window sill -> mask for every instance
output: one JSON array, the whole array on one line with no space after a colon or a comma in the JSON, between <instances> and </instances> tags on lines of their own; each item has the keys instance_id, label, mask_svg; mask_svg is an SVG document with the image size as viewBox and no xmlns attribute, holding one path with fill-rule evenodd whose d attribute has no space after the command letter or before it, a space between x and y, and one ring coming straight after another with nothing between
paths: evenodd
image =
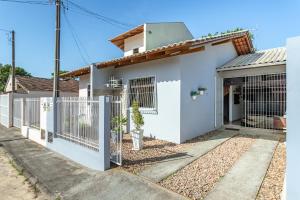
<instances>
[{"instance_id":1,"label":"window sill","mask_svg":"<svg viewBox=\"0 0 300 200\"><path fill-rule=\"evenodd\" d=\"M141 108L138 110L142 113L140 114L158 114L158 112L156 108ZM129 111L132 112L132 108L129 108Z\"/></svg>"}]
</instances>

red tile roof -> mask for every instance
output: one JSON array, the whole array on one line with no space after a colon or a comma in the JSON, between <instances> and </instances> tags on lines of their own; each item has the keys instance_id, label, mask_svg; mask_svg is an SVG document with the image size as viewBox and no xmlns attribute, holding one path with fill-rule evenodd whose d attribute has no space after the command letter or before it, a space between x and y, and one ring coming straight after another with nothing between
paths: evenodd
<instances>
[{"instance_id":1,"label":"red tile roof","mask_svg":"<svg viewBox=\"0 0 300 200\"><path fill-rule=\"evenodd\" d=\"M49 79L36 77L20 76L16 76L16 80L20 86L21 85L25 90L30 91L53 91L53 79ZM78 81L71 79L67 80L60 80L59 89L62 92L71 92L78 93L79 91L79 85Z\"/></svg>"}]
</instances>

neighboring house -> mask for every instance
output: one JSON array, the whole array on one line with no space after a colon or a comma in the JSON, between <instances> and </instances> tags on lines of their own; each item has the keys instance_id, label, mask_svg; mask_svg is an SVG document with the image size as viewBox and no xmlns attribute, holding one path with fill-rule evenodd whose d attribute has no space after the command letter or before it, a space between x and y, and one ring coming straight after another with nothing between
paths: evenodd
<instances>
[{"instance_id":1,"label":"neighboring house","mask_svg":"<svg viewBox=\"0 0 300 200\"><path fill-rule=\"evenodd\" d=\"M15 85L15 93L22 94L27 94L27 96L36 97L42 97L49 96L49 97L53 95L53 79L49 79L36 77L20 76L17 75L15 79L16 84ZM71 79L67 80L60 80L60 91L62 96L78 96L79 82L75 80ZM5 88L5 92L7 93L12 91L12 76L9 76Z\"/></svg>"},{"instance_id":2,"label":"neighboring house","mask_svg":"<svg viewBox=\"0 0 300 200\"><path fill-rule=\"evenodd\" d=\"M223 126L228 121L240 120L245 125L250 126L247 120L250 118L256 120L255 116L262 115L270 116L276 113L265 114L270 110L253 113L253 109L248 109L248 103L243 104L239 101L249 102L254 99L245 93L250 91L245 85L248 75L257 75L279 73L285 73L285 53L284 49L259 52L254 53L251 37L248 31L239 31L207 37L195 39L183 23L146 23L120 35L110 41L124 52L124 57L94 64L62 75L62 77L79 77L79 96L121 95L125 103L124 113L131 122L130 114L132 102L136 99L139 103L145 120L144 131L145 135L177 143L181 143L192 138ZM226 98L227 90L230 95L230 100ZM233 112L239 112L237 117L233 116ZM230 111L231 119L227 114L226 109ZM238 104L240 104L238 110L233 111ZM236 85L243 85L237 90ZM252 107L258 106L252 102ZM129 126L132 128L132 121ZM282 98L282 103L286 101Z\"/></svg>"}]
</instances>

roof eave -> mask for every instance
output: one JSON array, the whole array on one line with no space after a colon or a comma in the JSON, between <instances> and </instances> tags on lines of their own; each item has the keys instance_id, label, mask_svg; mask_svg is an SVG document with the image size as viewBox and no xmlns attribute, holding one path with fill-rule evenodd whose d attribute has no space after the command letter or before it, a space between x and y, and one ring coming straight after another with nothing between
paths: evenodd
<instances>
[{"instance_id":1,"label":"roof eave","mask_svg":"<svg viewBox=\"0 0 300 200\"><path fill-rule=\"evenodd\" d=\"M219 72L226 71L230 71L244 69L249 69L263 67L273 66L280 65L286 65L286 61L281 61L283 62L268 63L264 63L252 65L246 65L234 67L233 67L217 68L218 73Z\"/></svg>"}]
</instances>

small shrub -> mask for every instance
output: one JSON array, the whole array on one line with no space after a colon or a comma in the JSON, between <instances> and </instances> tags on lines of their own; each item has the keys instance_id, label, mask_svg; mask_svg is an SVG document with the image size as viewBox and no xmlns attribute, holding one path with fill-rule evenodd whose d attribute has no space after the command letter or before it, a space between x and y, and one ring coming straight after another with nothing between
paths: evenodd
<instances>
[{"instance_id":1,"label":"small shrub","mask_svg":"<svg viewBox=\"0 0 300 200\"><path fill-rule=\"evenodd\" d=\"M134 101L132 105L132 110L133 114L132 117L136 130L140 130L140 129L144 124L144 119L142 115L139 110L139 105L137 101Z\"/></svg>"}]
</instances>

